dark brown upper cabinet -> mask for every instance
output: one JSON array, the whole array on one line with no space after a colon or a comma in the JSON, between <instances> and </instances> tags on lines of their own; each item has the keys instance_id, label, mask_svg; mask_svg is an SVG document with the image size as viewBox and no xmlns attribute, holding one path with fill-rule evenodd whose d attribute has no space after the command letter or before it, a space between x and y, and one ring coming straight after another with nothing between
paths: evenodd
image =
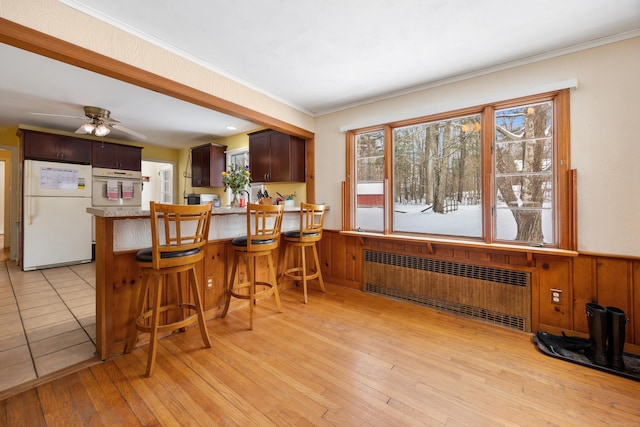
<instances>
[{"instance_id":1,"label":"dark brown upper cabinet","mask_svg":"<svg viewBox=\"0 0 640 427\"><path fill-rule=\"evenodd\" d=\"M192 187L222 187L222 172L225 171L226 160L225 153L227 147L223 145L213 143L209 143L191 149L192 163Z\"/></svg>"},{"instance_id":2,"label":"dark brown upper cabinet","mask_svg":"<svg viewBox=\"0 0 640 427\"><path fill-rule=\"evenodd\" d=\"M62 162L80 164L91 164L91 141L67 136L20 129L18 134L21 138L24 159Z\"/></svg>"},{"instance_id":3,"label":"dark brown upper cabinet","mask_svg":"<svg viewBox=\"0 0 640 427\"><path fill-rule=\"evenodd\" d=\"M142 148L138 147L98 141L93 141L92 146L92 165L95 167L126 170L141 171L141 156Z\"/></svg>"},{"instance_id":4,"label":"dark brown upper cabinet","mask_svg":"<svg viewBox=\"0 0 640 427\"><path fill-rule=\"evenodd\" d=\"M257 182L305 182L305 140L276 131L268 129L249 134L249 158L252 181Z\"/></svg>"}]
</instances>

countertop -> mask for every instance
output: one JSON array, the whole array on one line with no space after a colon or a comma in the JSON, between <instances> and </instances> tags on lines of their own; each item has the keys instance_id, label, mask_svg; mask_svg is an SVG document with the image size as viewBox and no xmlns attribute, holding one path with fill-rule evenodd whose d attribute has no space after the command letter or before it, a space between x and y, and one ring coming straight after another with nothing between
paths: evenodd
<instances>
[{"instance_id":1,"label":"countertop","mask_svg":"<svg viewBox=\"0 0 640 427\"><path fill-rule=\"evenodd\" d=\"M94 215L98 217L147 217L150 215L150 211L135 207L91 207L86 209L86 212ZM212 209L212 215L246 214L246 208L232 207L221 207ZM285 212L300 212L300 206L294 206L292 207L285 207Z\"/></svg>"},{"instance_id":2,"label":"countertop","mask_svg":"<svg viewBox=\"0 0 640 427\"><path fill-rule=\"evenodd\" d=\"M99 218L112 219L108 222L112 228L113 241L111 251L116 252L134 250L151 246L150 217L150 211L139 208L121 207L92 207L85 210L89 213ZM208 241L216 241L231 239L246 234L246 208L239 208L221 207L212 209L211 225L209 231ZM299 229L299 218L300 206L295 207L285 207L285 213L282 224L282 231Z\"/></svg>"}]
</instances>

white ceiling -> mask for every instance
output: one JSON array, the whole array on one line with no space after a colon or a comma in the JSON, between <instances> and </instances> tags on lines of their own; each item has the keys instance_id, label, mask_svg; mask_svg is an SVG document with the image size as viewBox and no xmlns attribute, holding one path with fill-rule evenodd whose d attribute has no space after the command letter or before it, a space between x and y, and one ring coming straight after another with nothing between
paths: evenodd
<instances>
[{"instance_id":1,"label":"white ceiling","mask_svg":"<svg viewBox=\"0 0 640 427\"><path fill-rule=\"evenodd\" d=\"M640 0L322 0L247 0L234 2L225 0L109 0L59 0L65 4L154 43L312 115L319 115L430 86L634 36L640 36ZM83 116L82 106L91 105L106 108L126 127L147 135L150 142L160 145L188 147L196 143L253 129L255 125L5 45L0 45L0 56L9 67L0 67L0 126L31 125L73 132L83 120L30 114L34 112ZM115 129L110 137L137 141ZM237 126L235 132L224 129L228 125Z\"/></svg>"}]
</instances>

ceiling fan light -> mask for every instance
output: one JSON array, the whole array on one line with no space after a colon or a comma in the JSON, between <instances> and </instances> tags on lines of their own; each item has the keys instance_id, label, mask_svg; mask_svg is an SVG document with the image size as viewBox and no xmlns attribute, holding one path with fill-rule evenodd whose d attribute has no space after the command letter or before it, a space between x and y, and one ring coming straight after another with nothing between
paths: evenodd
<instances>
[{"instance_id":1,"label":"ceiling fan light","mask_svg":"<svg viewBox=\"0 0 640 427\"><path fill-rule=\"evenodd\" d=\"M92 133L95 128L95 126L91 123L86 123L82 125L81 128L85 133L90 134Z\"/></svg>"},{"instance_id":2,"label":"ceiling fan light","mask_svg":"<svg viewBox=\"0 0 640 427\"><path fill-rule=\"evenodd\" d=\"M103 124L99 124L95 129L94 133L95 135L100 137L108 135L110 133L110 129L105 125Z\"/></svg>"}]
</instances>

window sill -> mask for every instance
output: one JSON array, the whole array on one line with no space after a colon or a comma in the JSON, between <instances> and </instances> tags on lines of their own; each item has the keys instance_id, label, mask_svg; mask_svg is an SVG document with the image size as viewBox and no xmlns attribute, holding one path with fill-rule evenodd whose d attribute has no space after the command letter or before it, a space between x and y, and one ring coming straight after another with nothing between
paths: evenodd
<instances>
[{"instance_id":1,"label":"window sill","mask_svg":"<svg viewBox=\"0 0 640 427\"><path fill-rule=\"evenodd\" d=\"M533 254L542 255L547 255L569 257L577 257L579 252L557 248L514 245L493 243L489 244L475 241L427 237L422 237L392 234L394 235L387 235L376 233L352 231L340 231L340 234L353 237L378 239L382 240L399 241L418 243L423 243L427 245L429 253L433 253L432 245L453 246L474 249L479 249L510 252L526 253L530 259Z\"/></svg>"}]
</instances>

